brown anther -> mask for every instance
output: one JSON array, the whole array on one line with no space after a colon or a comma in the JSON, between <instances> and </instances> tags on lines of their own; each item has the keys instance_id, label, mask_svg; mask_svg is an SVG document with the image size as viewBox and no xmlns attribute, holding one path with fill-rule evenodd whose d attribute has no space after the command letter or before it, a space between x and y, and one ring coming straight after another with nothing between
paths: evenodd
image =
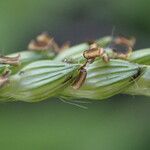
<instances>
[{"instance_id":1,"label":"brown anther","mask_svg":"<svg viewBox=\"0 0 150 150\"><path fill-rule=\"evenodd\" d=\"M128 39L124 37L117 37L116 39L115 37L114 43L118 45L124 45L129 47L133 47L135 45L136 39L133 37L129 39Z\"/></svg>"},{"instance_id":2,"label":"brown anther","mask_svg":"<svg viewBox=\"0 0 150 150\"><path fill-rule=\"evenodd\" d=\"M105 53L104 49L97 44L98 43L91 41L93 42L89 41L91 42L88 42L89 46L89 49L83 52L83 56L86 58L88 63L92 63L95 59L97 57L99 57L103 59L105 63L109 62L109 58L107 54Z\"/></svg>"},{"instance_id":3,"label":"brown anther","mask_svg":"<svg viewBox=\"0 0 150 150\"><path fill-rule=\"evenodd\" d=\"M19 55L15 57L1 56L0 57L0 63L3 64L17 65L21 64L20 63L20 54L17 54Z\"/></svg>"},{"instance_id":4,"label":"brown anther","mask_svg":"<svg viewBox=\"0 0 150 150\"><path fill-rule=\"evenodd\" d=\"M89 50L84 51L83 54L84 58L86 58L86 60L84 64L83 64L81 68L78 76L74 82L72 86L74 89L78 89L84 84L87 74L87 70L85 68L86 66L94 61L96 57L99 57L103 59L103 61L107 63L108 61L109 63L109 58L107 54L105 53L103 48L99 47L97 43L96 42L93 42L89 43Z\"/></svg>"},{"instance_id":5,"label":"brown anther","mask_svg":"<svg viewBox=\"0 0 150 150\"><path fill-rule=\"evenodd\" d=\"M83 56L87 59L93 59L97 57L102 57L100 56L104 53L104 49L102 48L94 48L84 51Z\"/></svg>"},{"instance_id":6,"label":"brown anther","mask_svg":"<svg viewBox=\"0 0 150 150\"><path fill-rule=\"evenodd\" d=\"M8 82L8 78L10 74L10 71L8 70L4 72L0 77L0 87L1 87L6 83Z\"/></svg>"},{"instance_id":7,"label":"brown anther","mask_svg":"<svg viewBox=\"0 0 150 150\"><path fill-rule=\"evenodd\" d=\"M60 47L58 45L55 41L53 37L52 38L49 34L45 33L40 34L39 36L37 36L36 40L33 40L29 43L28 48L30 50L43 51L51 49L54 50L55 53L58 53L63 50L68 48L69 46L68 42L63 45Z\"/></svg>"},{"instance_id":8,"label":"brown anther","mask_svg":"<svg viewBox=\"0 0 150 150\"><path fill-rule=\"evenodd\" d=\"M114 39L114 44L117 45L122 45L126 47L127 47L127 52L126 53L122 53L114 52L114 54L113 58L126 59L131 55L133 46L134 46L135 42L135 38L132 38L128 39L124 37L118 37Z\"/></svg>"},{"instance_id":9,"label":"brown anther","mask_svg":"<svg viewBox=\"0 0 150 150\"><path fill-rule=\"evenodd\" d=\"M41 42L47 44L51 41L55 40L52 38L54 37L52 37L47 33L45 32L37 36L36 40L39 42Z\"/></svg>"},{"instance_id":10,"label":"brown anther","mask_svg":"<svg viewBox=\"0 0 150 150\"><path fill-rule=\"evenodd\" d=\"M127 52L128 53L120 53L114 52L113 56L114 54L113 58L118 59L116 58L121 59L126 59L124 60L128 59L132 52L132 48L130 46Z\"/></svg>"},{"instance_id":11,"label":"brown anther","mask_svg":"<svg viewBox=\"0 0 150 150\"><path fill-rule=\"evenodd\" d=\"M87 73L86 69L82 67L80 70L78 77L77 77L72 86L73 88L77 90L78 89L83 85L86 79Z\"/></svg>"},{"instance_id":12,"label":"brown anther","mask_svg":"<svg viewBox=\"0 0 150 150\"><path fill-rule=\"evenodd\" d=\"M41 48L41 44L37 43L36 41L32 40L28 45L28 49L31 50L44 50L42 49ZM43 48L43 47L42 46L42 48Z\"/></svg>"},{"instance_id":13,"label":"brown anther","mask_svg":"<svg viewBox=\"0 0 150 150\"><path fill-rule=\"evenodd\" d=\"M99 47L97 43L93 41L88 42L89 44L89 49L97 49Z\"/></svg>"},{"instance_id":14,"label":"brown anther","mask_svg":"<svg viewBox=\"0 0 150 150\"><path fill-rule=\"evenodd\" d=\"M28 48L30 50L41 50L39 51L43 50L46 50L52 48L52 47L54 44L56 48L56 44L53 38L46 33L41 33L43 34L38 35L36 39L37 40L33 40L29 43Z\"/></svg>"},{"instance_id":15,"label":"brown anther","mask_svg":"<svg viewBox=\"0 0 150 150\"><path fill-rule=\"evenodd\" d=\"M130 47L128 47L128 49L126 53L118 53L114 52L114 56L116 56L113 58L126 59L124 60L128 59L132 52L132 48Z\"/></svg>"}]
</instances>

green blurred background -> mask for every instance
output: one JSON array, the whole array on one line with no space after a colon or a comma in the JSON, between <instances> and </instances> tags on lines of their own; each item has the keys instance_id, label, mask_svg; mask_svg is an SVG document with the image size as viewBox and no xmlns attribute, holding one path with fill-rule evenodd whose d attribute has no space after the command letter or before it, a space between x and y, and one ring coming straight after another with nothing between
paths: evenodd
<instances>
[{"instance_id":1,"label":"green blurred background","mask_svg":"<svg viewBox=\"0 0 150 150\"><path fill-rule=\"evenodd\" d=\"M88 109L82 109L62 102L58 99L48 100L34 104L30 104L21 102L13 103L0 103L0 150L45 150L49 149L54 150L108 150L150 150L150 99L147 97L137 97L122 95L120 95L103 101L95 101L90 104L86 104ZM26 49L28 42L38 34L44 31L47 31L53 35L60 45L65 41L71 41L72 45L82 42L89 39L95 39L102 36L112 34L112 31L115 27L114 35L122 34L127 36L134 35L137 39L136 49L141 48L149 47L150 37L150 21L149 12L150 0L90 0L31 0L0 0L0 49L2 54L6 54Z\"/></svg>"}]
</instances>

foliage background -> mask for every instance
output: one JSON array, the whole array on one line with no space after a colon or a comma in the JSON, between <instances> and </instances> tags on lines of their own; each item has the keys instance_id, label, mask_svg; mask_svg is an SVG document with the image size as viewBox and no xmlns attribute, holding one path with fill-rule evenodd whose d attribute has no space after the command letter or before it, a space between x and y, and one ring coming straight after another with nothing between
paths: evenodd
<instances>
[{"instance_id":1,"label":"foliage background","mask_svg":"<svg viewBox=\"0 0 150 150\"><path fill-rule=\"evenodd\" d=\"M150 110L150 102L148 97L137 97L122 95L121 95L102 101L95 101L87 105L88 109L86 110L70 105L64 103L57 99L49 100L34 104L30 104L21 102L13 103L0 103L0 149L6 150L10 149L18 150L33 149L37 150L48 149L60 150L58 149L73 150L79 149L86 150L97 150L101 149L106 150L146 150L150 149L149 138L150 140L150 120L149 116ZM112 34L113 27L114 29L115 27L114 34L134 35L137 39L136 49L141 48L149 47L150 27L149 9L150 1L148 0L84 0L31 0L0 0L0 49L2 54L6 54L26 49L28 42L38 34L43 31L47 31L51 33L60 44L68 40L73 44L76 44L89 39L95 39L102 36Z\"/></svg>"}]
</instances>

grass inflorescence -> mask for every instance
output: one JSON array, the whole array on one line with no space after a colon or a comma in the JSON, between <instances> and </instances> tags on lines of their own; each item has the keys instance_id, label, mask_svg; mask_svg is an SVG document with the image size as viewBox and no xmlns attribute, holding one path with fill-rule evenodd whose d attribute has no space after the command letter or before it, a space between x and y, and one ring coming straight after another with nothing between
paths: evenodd
<instances>
[{"instance_id":1,"label":"grass inflorescence","mask_svg":"<svg viewBox=\"0 0 150 150\"><path fill-rule=\"evenodd\" d=\"M100 100L105 99L117 94L122 93L136 95L141 95L150 96L150 48L134 51L132 53L133 46L135 41L121 37L112 38L108 36L97 40L97 41L84 43L71 47L66 42L63 46L58 46L54 39L45 33L37 37L37 39L29 44L29 50L6 56L0 56L0 101L18 101L35 102L47 99L53 97L57 97L70 100L73 99L83 99ZM125 45L127 48L125 53L115 51L110 46L111 43L116 44Z\"/></svg>"}]
</instances>

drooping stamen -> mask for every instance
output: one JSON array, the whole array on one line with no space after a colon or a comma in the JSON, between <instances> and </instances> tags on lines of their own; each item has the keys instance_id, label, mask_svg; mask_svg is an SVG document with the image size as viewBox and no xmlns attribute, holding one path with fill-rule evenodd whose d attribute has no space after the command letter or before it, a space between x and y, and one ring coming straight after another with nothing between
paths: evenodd
<instances>
[{"instance_id":1,"label":"drooping stamen","mask_svg":"<svg viewBox=\"0 0 150 150\"><path fill-rule=\"evenodd\" d=\"M20 63L20 54L17 54L19 55L15 57L1 56L0 57L0 63L3 64L17 65L21 64Z\"/></svg>"},{"instance_id":2,"label":"drooping stamen","mask_svg":"<svg viewBox=\"0 0 150 150\"><path fill-rule=\"evenodd\" d=\"M86 79L87 73L87 72L85 68L81 68L78 76L74 82L72 86L74 89L79 89L84 83Z\"/></svg>"},{"instance_id":3,"label":"drooping stamen","mask_svg":"<svg viewBox=\"0 0 150 150\"><path fill-rule=\"evenodd\" d=\"M55 41L53 37L52 37L47 33L43 33L39 35L38 35L36 39L37 40L32 40L28 45L28 49L30 50L43 51L51 49L56 53L58 53L63 50L69 48L70 45L69 42L64 43L60 48L59 46Z\"/></svg>"},{"instance_id":4,"label":"drooping stamen","mask_svg":"<svg viewBox=\"0 0 150 150\"><path fill-rule=\"evenodd\" d=\"M8 82L8 78L10 74L10 71L8 70L4 72L0 77L0 87L1 87L6 83Z\"/></svg>"}]
</instances>

